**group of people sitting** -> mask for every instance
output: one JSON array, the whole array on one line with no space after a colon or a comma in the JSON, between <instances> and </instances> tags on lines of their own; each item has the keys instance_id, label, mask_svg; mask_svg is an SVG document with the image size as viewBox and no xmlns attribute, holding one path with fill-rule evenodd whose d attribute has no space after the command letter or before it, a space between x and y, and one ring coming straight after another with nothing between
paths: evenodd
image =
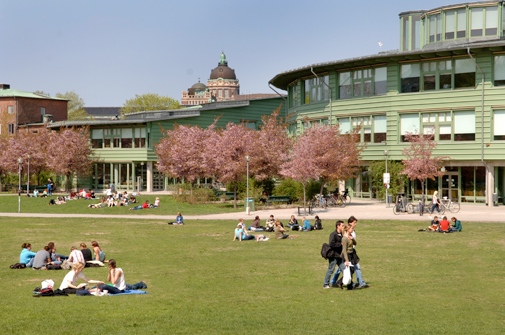
<instances>
[{"instance_id":1,"label":"group of people sitting","mask_svg":"<svg viewBox=\"0 0 505 335\"><path fill-rule=\"evenodd\" d=\"M299 225L298 221L293 214L291 217L286 227L289 228L293 231L306 231L319 230L323 229L321 220L320 220L319 216L315 216L314 226L309 221L305 216L302 220L303 225ZM276 226L276 222L279 221L280 226L284 229L284 224L278 220L274 219L274 215L270 215L269 219L267 219L264 226L262 226L259 216L256 216L252 223L248 228L249 231L260 231L273 232Z\"/></svg>"},{"instance_id":2,"label":"group of people sitting","mask_svg":"<svg viewBox=\"0 0 505 335\"><path fill-rule=\"evenodd\" d=\"M234 232L234 240L248 240L265 241L269 238L262 234L256 235L250 234L249 231L260 232L264 231L267 232L275 232L275 239L284 239L289 238L289 234L286 234L286 229L281 221L274 218L274 215L270 215L269 219L267 219L264 226L262 226L259 216L256 216L252 223L247 229L243 219L240 219ZM306 232L314 230L319 230L323 229L321 220L320 220L319 216L315 216L314 226L306 217L303 217L303 225L299 225L298 221L293 214L286 227L289 228L293 231L302 231Z\"/></svg>"},{"instance_id":3,"label":"group of people sitting","mask_svg":"<svg viewBox=\"0 0 505 335\"><path fill-rule=\"evenodd\" d=\"M441 221L439 221L437 216L434 216L429 227L426 229L419 229L419 231L437 232L446 233L457 232L461 232L462 230L462 225L460 221L456 217L452 217L450 222L448 221L447 216L443 216Z\"/></svg>"},{"instance_id":4,"label":"group of people sitting","mask_svg":"<svg viewBox=\"0 0 505 335\"><path fill-rule=\"evenodd\" d=\"M94 255L92 255L92 251L88 248L84 242L80 244L80 251L75 246L71 246L71 253L67 256L57 253L54 242L50 242L42 249L36 252L31 251L31 243L23 243L20 255L19 263L36 270L61 269L61 265L64 263L68 263L71 265L76 262L81 262L85 265L90 266L93 264L97 264L103 266L103 262L105 261L105 254L97 241L91 241Z\"/></svg>"}]
</instances>

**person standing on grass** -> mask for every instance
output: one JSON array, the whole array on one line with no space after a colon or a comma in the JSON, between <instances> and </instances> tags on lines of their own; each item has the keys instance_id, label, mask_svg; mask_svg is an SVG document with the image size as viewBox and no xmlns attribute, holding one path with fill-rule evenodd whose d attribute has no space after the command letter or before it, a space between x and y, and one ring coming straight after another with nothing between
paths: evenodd
<instances>
[{"instance_id":1,"label":"person standing on grass","mask_svg":"<svg viewBox=\"0 0 505 335\"><path fill-rule=\"evenodd\" d=\"M354 269L356 273L356 277L358 281L358 288L367 288L370 286L363 280L362 273L359 262L359 258L356 253L356 250L355 252L357 262L358 263L354 264ZM354 241L354 245L356 245L356 230L355 230L358 220L358 219L353 216L351 216L348 220L348 225L349 225L353 228L352 232L352 236Z\"/></svg>"},{"instance_id":2,"label":"person standing on grass","mask_svg":"<svg viewBox=\"0 0 505 335\"><path fill-rule=\"evenodd\" d=\"M325 289L330 288L330 278L337 266L337 270L334 275L332 282L333 286L337 286L337 282L338 276L340 272L340 265L342 262L341 253L342 255L342 230L344 226L344 222L340 220L336 222L336 229L329 236L329 243L331 250L328 256L328 268L324 279L323 286Z\"/></svg>"}]
</instances>

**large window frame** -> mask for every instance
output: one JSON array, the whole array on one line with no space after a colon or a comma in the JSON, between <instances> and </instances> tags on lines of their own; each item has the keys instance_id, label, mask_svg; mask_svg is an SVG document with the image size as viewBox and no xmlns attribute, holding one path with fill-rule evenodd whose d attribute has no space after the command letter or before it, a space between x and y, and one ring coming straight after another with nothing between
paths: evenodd
<instances>
[{"instance_id":1,"label":"large window frame","mask_svg":"<svg viewBox=\"0 0 505 335\"><path fill-rule=\"evenodd\" d=\"M386 141L387 130L386 127L387 121L385 113L384 115L372 115L358 116L338 118L337 123L339 124L341 133L346 133L351 131L359 127L360 142L367 143L382 143Z\"/></svg>"},{"instance_id":2,"label":"large window frame","mask_svg":"<svg viewBox=\"0 0 505 335\"><path fill-rule=\"evenodd\" d=\"M475 115L475 111L442 111L438 112L428 111L423 111L418 113L410 113L400 114L400 142L406 142L405 137L406 133L418 134L421 132L424 134L432 134L434 140L446 142L475 141L475 132L476 126Z\"/></svg>"},{"instance_id":3,"label":"large window frame","mask_svg":"<svg viewBox=\"0 0 505 335\"><path fill-rule=\"evenodd\" d=\"M323 76L309 78L304 80L304 104L318 103L322 102L329 101L329 75L325 75Z\"/></svg>"},{"instance_id":4,"label":"large window frame","mask_svg":"<svg viewBox=\"0 0 505 335\"><path fill-rule=\"evenodd\" d=\"M387 95L387 67L383 66L375 67L338 72L339 90L339 99L346 99L364 97Z\"/></svg>"},{"instance_id":5,"label":"large window frame","mask_svg":"<svg viewBox=\"0 0 505 335\"><path fill-rule=\"evenodd\" d=\"M95 149L106 149L119 148L123 149L142 148L146 148L147 146L146 127L135 127L133 128L104 128L92 129L91 134L91 146Z\"/></svg>"}]
</instances>

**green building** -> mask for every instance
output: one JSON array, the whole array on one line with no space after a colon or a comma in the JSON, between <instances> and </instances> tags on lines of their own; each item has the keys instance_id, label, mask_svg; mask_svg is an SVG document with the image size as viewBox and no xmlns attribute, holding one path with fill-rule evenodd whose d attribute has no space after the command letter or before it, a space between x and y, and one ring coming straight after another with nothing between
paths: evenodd
<instances>
[{"instance_id":1,"label":"green building","mask_svg":"<svg viewBox=\"0 0 505 335\"><path fill-rule=\"evenodd\" d=\"M290 131L298 134L315 123L338 124L344 132L361 125L361 141L367 143L363 156L364 165L360 176L345 182L357 196L373 197L374 193L367 175L368 164L373 161L388 159L402 161L402 150L410 144L404 142L404 135L408 132L434 133L434 138L438 143L435 155L451 157L445 162L444 175L433 182L427 181L428 193L439 190L443 196L464 202L481 202L490 205L501 201L505 191L505 8L504 1L487 1L452 5L426 10L399 13L400 49L377 54L309 65L278 74L270 80L270 85L288 92L288 112L290 116ZM420 184L412 183L408 189L415 194L420 194Z\"/></svg>"},{"instance_id":2,"label":"green building","mask_svg":"<svg viewBox=\"0 0 505 335\"><path fill-rule=\"evenodd\" d=\"M176 124L205 127L210 125L217 119L217 127L223 128L230 122L237 124L244 122L250 127L258 130L261 125L261 117L266 114L270 114L279 107L285 108L286 104L283 97L269 97L263 98L217 102L175 110L141 112L126 115L124 119L115 118L104 120L66 121L49 123L50 128L89 126L92 145L99 162L95 164L93 174L90 178L80 179L76 182L79 188L105 189L110 184L114 184L116 189L121 190L150 192L164 190L168 188L170 180L156 169L157 157L155 151L155 146L160 140L162 136L162 130L172 129Z\"/></svg>"}]
</instances>

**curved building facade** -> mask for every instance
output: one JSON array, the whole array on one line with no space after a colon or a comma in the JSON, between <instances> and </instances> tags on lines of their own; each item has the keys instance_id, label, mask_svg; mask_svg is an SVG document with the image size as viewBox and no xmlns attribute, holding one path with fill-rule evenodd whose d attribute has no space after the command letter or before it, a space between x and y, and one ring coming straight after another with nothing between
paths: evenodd
<instances>
[{"instance_id":1,"label":"curved building facade","mask_svg":"<svg viewBox=\"0 0 505 335\"><path fill-rule=\"evenodd\" d=\"M374 193L366 173L369 162L386 159L399 161L403 159L402 150L409 145L403 138L407 132L433 133L438 145L433 154L451 157L445 162L444 175L426 184L429 194L438 189L443 196L463 202L478 202L490 205L501 202L505 191L505 8L504 1L483 1L450 5L433 9L399 13L400 46L397 50L359 57L309 65L278 74L269 81L271 85L288 92L290 132L299 133L314 124L338 124L344 132L360 126L361 140L367 144L362 156L363 162L362 173L353 180L346 181L346 185L354 191L356 196L373 197ZM412 182L408 191L415 195L420 193L420 186Z\"/></svg>"}]
</instances>

